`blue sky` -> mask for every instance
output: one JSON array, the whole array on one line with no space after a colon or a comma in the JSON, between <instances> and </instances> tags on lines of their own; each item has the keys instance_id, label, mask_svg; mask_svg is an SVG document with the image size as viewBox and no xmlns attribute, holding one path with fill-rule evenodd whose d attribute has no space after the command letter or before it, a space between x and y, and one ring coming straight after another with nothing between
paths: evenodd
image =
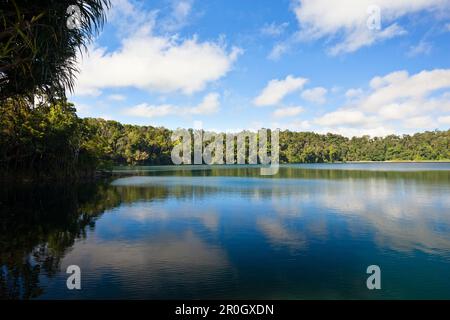
<instances>
[{"instance_id":1,"label":"blue sky","mask_svg":"<svg viewBox=\"0 0 450 320\"><path fill-rule=\"evenodd\" d=\"M449 129L450 123L450 0L380 1L350 0L264 0L252 1L210 0L169 0L149 1L113 0L107 25L80 61L80 72L75 90L70 98L77 106L79 115L83 117L100 117L125 123L173 128L201 127L208 130L233 131L266 127L299 131L334 132L349 136L399 134L438 129Z\"/></svg>"}]
</instances>

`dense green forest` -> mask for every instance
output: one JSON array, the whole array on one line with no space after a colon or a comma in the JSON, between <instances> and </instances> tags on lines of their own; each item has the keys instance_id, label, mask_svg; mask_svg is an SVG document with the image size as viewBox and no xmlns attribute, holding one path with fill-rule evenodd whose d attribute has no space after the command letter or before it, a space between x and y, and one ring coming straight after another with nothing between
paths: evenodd
<instances>
[{"instance_id":1,"label":"dense green forest","mask_svg":"<svg viewBox=\"0 0 450 320\"><path fill-rule=\"evenodd\" d=\"M25 99L10 99L1 103L0 124L0 165L3 174L13 174L73 176L93 174L96 170L107 169L115 165L156 165L171 164L171 152L174 144L171 140L172 130L159 127L128 125L113 121L89 118L82 119L77 116L75 106L63 100L55 102L42 102L32 105ZM336 134L319 134L307 132L280 131L280 163L315 163L345 161L429 160L450 160L450 130L428 132L399 136L391 135L384 138L356 137L350 139Z\"/></svg>"}]
</instances>

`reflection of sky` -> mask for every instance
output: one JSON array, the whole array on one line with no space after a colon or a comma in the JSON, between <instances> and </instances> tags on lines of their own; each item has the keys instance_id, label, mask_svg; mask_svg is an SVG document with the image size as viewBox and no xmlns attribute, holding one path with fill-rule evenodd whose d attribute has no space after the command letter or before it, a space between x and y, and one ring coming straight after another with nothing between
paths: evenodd
<instances>
[{"instance_id":1,"label":"reflection of sky","mask_svg":"<svg viewBox=\"0 0 450 320\"><path fill-rule=\"evenodd\" d=\"M205 222L214 220L214 224L217 229L218 217L223 215L224 207L233 206L243 214L250 214L253 218L252 223L273 242L287 242L292 244L293 239L299 238L299 244L305 242L298 235L290 231L284 224L316 224L308 232L310 237L316 234L326 235L327 224L332 224L334 219L345 218L349 233L357 236L358 232L369 232L378 244L396 250L421 250L445 254L450 250L450 210L449 195L450 185L426 185L409 181L377 179L347 179L343 181L330 181L295 179L272 179L225 177L194 177L189 179L181 177L132 177L117 180L112 184L118 186L155 187L172 188L189 185L191 187L201 187L203 192L197 195L198 204L190 198L164 201L162 204L140 203L124 209L121 217L124 221L138 219L142 222L171 219L173 226L186 219L192 219Z\"/></svg>"},{"instance_id":2,"label":"reflection of sky","mask_svg":"<svg viewBox=\"0 0 450 320\"><path fill-rule=\"evenodd\" d=\"M143 196L139 200L126 203L105 213L98 221L95 229L66 256L64 264L81 264L91 275L90 284L102 282L104 297L114 296L114 283L130 297L230 297L230 292L249 298L256 291L259 297L321 297L324 293L328 297L367 297L367 293L360 283L364 283L366 266L375 263L394 270L390 276L402 288L391 288L390 295L395 296L416 292L403 282L402 268L406 268L411 276L447 270L450 260L450 184L440 183L426 184L420 181L382 178L326 180L241 178L237 177L133 177L116 180L112 185L121 193L121 188L164 189L168 197L149 201ZM450 285L449 281L439 282L434 289L442 291ZM296 281L302 282L302 288L295 286ZM450 298L450 288L445 292ZM432 282L423 280L421 285ZM107 274L111 279L102 279Z\"/></svg>"},{"instance_id":3,"label":"reflection of sky","mask_svg":"<svg viewBox=\"0 0 450 320\"><path fill-rule=\"evenodd\" d=\"M290 164L279 164L281 168L311 169L328 170L355 170L374 171L405 172L409 171L413 172L418 171L435 171L450 170L450 162L442 162L438 163L434 162L410 162L406 163L400 162L356 162L354 163L312 163ZM195 165L169 166L163 165L165 166L145 166L123 167L117 167L113 170L116 172L153 172L190 171L188 172L215 169L223 169L223 165ZM247 169L250 167L260 167L257 165L249 165L232 165L228 167Z\"/></svg>"}]
</instances>

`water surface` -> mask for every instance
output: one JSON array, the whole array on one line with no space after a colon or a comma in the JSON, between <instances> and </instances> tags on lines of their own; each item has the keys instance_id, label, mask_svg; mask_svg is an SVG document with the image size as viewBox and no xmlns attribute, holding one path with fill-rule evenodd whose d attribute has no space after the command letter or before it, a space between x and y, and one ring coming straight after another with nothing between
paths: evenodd
<instances>
[{"instance_id":1,"label":"water surface","mask_svg":"<svg viewBox=\"0 0 450 320\"><path fill-rule=\"evenodd\" d=\"M212 167L208 166L117 168L116 173L125 172L132 174L94 184L75 186L5 186L0 197L1 214L0 255L0 298L70 299L74 298L176 299L226 298L296 299L315 298L324 299L433 298L450 299L450 163L358 163L319 165L284 165L274 177L259 176L259 168L246 166ZM66 287L66 267L75 264L82 269L82 290L70 292ZM380 266L382 273L382 291L369 291L366 286L366 267L376 264Z\"/></svg>"}]
</instances>

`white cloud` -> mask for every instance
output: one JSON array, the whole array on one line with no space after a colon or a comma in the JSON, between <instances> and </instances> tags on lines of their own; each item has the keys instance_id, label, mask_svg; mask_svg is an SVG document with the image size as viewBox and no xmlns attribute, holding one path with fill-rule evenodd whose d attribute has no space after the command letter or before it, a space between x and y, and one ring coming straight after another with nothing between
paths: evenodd
<instances>
[{"instance_id":1,"label":"white cloud","mask_svg":"<svg viewBox=\"0 0 450 320\"><path fill-rule=\"evenodd\" d=\"M89 117L100 118L107 120L112 120L113 118L112 116L108 114L106 109L104 105L100 104L95 104L95 108L91 105L84 104L80 103L76 103L76 111L77 115L81 118L85 118Z\"/></svg>"},{"instance_id":2,"label":"white cloud","mask_svg":"<svg viewBox=\"0 0 450 320\"><path fill-rule=\"evenodd\" d=\"M366 134L380 133L411 133L420 130L433 130L446 125L447 116L450 112L450 93L444 91L450 89L450 69L436 69L434 70L425 70L416 74L410 75L405 71L393 72L384 76L374 77L370 82L371 90L348 104L314 119L313 123L320 126L319 130L327 130L344 134L345 129L349 129L347 135L358 132ZM347 92L347 96L353 96L353 92Z\"/></svg>"},{"instance_id":3,"label":"white cloud","mask_svg":"<svg viewBox=\"0 0 450 320\"><path fill-rule=\"evenodd\" d=\"M200 42L195 38L179 41L168 38L154 36L150 34L140 34L124 40L123 45L119 50L112 52L107 52L105 48L92 48L90 55L82 61L75 94L97 94L102 88L134 87L151 91L164 92L180 91L186 94L190 94L204 89L208 83L219 79L229 72L233 63L241 51L237 47L228 52L219 44L211 42Z\"/></svg>"},{"instance_id":4,"label":"white cloud","mask_svg":"<svg viewBox=\"0 0 450 320\"><path fill-rule=\"evenodd\" d=\"M310 121L306 120L295 120L289 123L288 122L287 128L288 130L301 131L307 131L311 129L311 125ZM277 126L280 127L282 126Z\"/></svg>"},{"instance_id":5,"label":"white cloud","mask_svg":"<svg viewBox=\"0 0 450 320\"><path fill-rule=\"evenodd\" d=\"M324 127L343 126L360 126L366 124L369 120L363 112L355 110L338 110L336 111L330 112L321 117L317 118L314 122L319 125Z\"/></svg>"},{"instance_id":6,"label":"white cloud","mask_svg":"<svg viewBox=\"0 0 450 320\"><path fill-rule=\"evenodd\" d=\"M407 54L408 56L413 57L424 54L426 55L430 53L432 49L432 45L429 43L424 41L420 41L416 46L411 46Z\"/></svg>"},{"instance_id":7,"label":"white cloud","mask_svg":"<svg viewBox=\"0 0 450 320\"><path fill-rule=\"evenodd\" d=\"M126 96L119 94L112 94L108 96L109 101L110 100L117 101L122 101L126 100Z\"/></svg>"},{"instance_id":8,"label":"white cloud","mask_svg":"<svg viewBox=\"0 0 450 320\"><path fill-rule=\"evenodd\" d=\"M383 119L388 120L400 120L406 115L403 107L397 103L391 103L393 104L388 104L380 107L378 111L378 113Z\"/></svg>"},{"instance_id":9,"label":"white cloud","mask_svg":"<svg viewBox=\"0 0 450 320\"><path fill-rule=\"evenodd\" d=\"M307 79L298 77L298 78L289 75L283 80L274 79L270 81L260 94L259 96L254 99L253 103L257 106L266 106L275 105L279 103L285 96L302 88L308 80Z\"/></svg>"},{"instance_id":10,"label":"white cloud","mask_svg":"<svg viewBox=\"0 0 450 320\"><path fill-rule=\"evenodd\" d=\"M419 102L423 102L422 100L435 91L441 89L450 88L450 69L437 69L429 71L425 70L416 74L410 76L407 71L400 71L391 73L383 77L376 77L371 80L371 86L374 90L365 100L360 107L369 111L375 111L384 106L389 105L395 102L405 105L407 101L409 105L413 104L415 105Z\"/></svg>"},{"instance_id":11,"label":"white cloud","mask_svg":"<svg viewBox=\"0 0 450 320\"><path fill-rule=\"evenodd\" d=\"M78 116L83 118L86 117L90 116L92 113L92 109L89 105L77 103L76 106L76 111Z\"/></svg>"},{"instance_id":12,"label":"white cloud","mask_svg":"<svg viewBox=\"0 0 450 320\"><path fill-rule=\"evenodd\" d=\"M446 116L438 117L438 123L445 126L445 125L450 126L450 115L448 116Z\"/></svg>"},{"instance_id":13,"label":"white cloud","mask_svg":"<svg viewBox=\"0 0 450 320\"><path fill-rule=\"evenodd\" d=\"M287 130L300 132L305 131L309 131L311 128L311 123L307 120L303 120L296 118L298 119L292 119L291 121L287 121L290 119L280 119L280 121L275 121L271 123L268 125L266 124L262 126L273 129Z\"/></svg>"},{"instance_id":14,"label":"white cloud","mask_svg":"<svg viewBox=\"0 0 450 320\"><path fill-rule=\"evenodd\" d=\"M163 117L168 115L175 114L178 108L172 105L167 104L161 105L150 105L143 103L126 110L125 114L132 116L152 118L157 117Z\"/></svg>"},{"instance_id":15,"label":"white cloud","mask_svg":"<svg viewBox=\"0 0 450 320\"><path fill-rule=\"evenodd\" d=\"M107 13L107 21L116 27L118 36L122 36L135 33L138 30L144 27L149 28L155 27L158 10L145 10L142 3L136 2L132 2L128 0L111 0L111 6Z\"/></svg>"},{"instance_id":16,"label":"white cloud","mask_svg":"<svg viewBox=\"0 0 450 320\"><path fill-rule=\"evenodd\" d=\"M302 98L308 101L313 102L318 104L322 104L326 102L326 99L327 89L326 89L322 87L317 87L311 89L305 90L301 93Z\"/></svg>"},{"instance_id":17,"label":"white cloud","mask_svg":"<svg viewBox=\"0 0 450 320\"><path fill-rule=\"evenodd\" d=\"M355 89L356 88L351 88L345 92L345 95L347 99L356 99L362 96L363 94L363 90L359 88Z\"/></svg>"},{"instance_id":18,"label":"white cloud","mask_svg":"<svg viewBox=\"0 0 450 320\"><path fill-rule=\"evenodd\" d=\"M220 105L219 101L220 95L217 93L211 93L206 96L200 104L193 108L192 108L185 110L189 113L194 114L211 114L216 113L219 109L219 105Z\"/></svg>"},{"instance_id":19,"label":"white cloud","mask_svg":"<svg viewBox=\"0 0 450 320\"><path fill-rule=\"evenodd\" d=\"M112 18L112 23L119 27L126 23L128 32L121 36L121 44L115 51L109 51L105 48L94 45L90 48L88 56L80 57L79 67L80 71L75 90L76 95L97 95L105 88L114 88L133 87L150 91L167 93L177 91L188 94L204 90L207 85L225 76L231 69L233 64L242 50L236 47L227 48L222 38L217 41L199 41L196 36L184 40L178 36L156 35L154 31L155 25L155 13L146 11L126 0L115 0L113 8L109 14ZM181 4L177 3L182 7L177 9L180 14L189 10Z\"/></svg>"},{"instance_id":20,"label":"white cloud","mask_svg":"<svg viewBox=\"0 0 450 320\"><path fill-rule=\"evenodd\" d=\"M263 35L275 37L282 35L287 27L289 26L289 23L287 22L277 24L274 22L270 23L272 24L266 24L261 30L261 32Z\"/></svg>"},{"instance_id":21,"label":"white cloud","mask_svg":"<svg viewBox=\"0 0 450 320\"><path fill-rule=\"evenodd\" d=\"M355 51L365 46L369 46L380 41L398 36L406 33L405 29L394 22L400 18L407 15L425 11L436 13L444 12L448 7L450 0L399 0L395 1L389 0L379 0L375 2L371 0L343 0L339 1L317 0L293 0L293 9L296 15L300 29L298 34L298 38L305 41L324 38L330 40L331 46L328 51L332 54L337 54ZM370 30L367 25L369 17L368 8L375 4L381 9L381 30Z\"/></svg>"},{"instance_id":22,"label":"white cloud","mask_svg":"<svg viewBox=\"0 0 450 320\"><path fill-rule=\"evenodd\" d=\"M280 59L282 55L286 53L289 49L290 48L288 44L284 43L277 43L272 49L268 56L268 59L273 60L275 61Z\"/></svg>"},{"instance_id":23,"label":"white cloud","mask_svg":"<svg viewBox=\"0 0 450 320\"><path fill-rule=\"evenodd\" d=\"M397 71L390 73L387 75L382 77L378 76L372 78L369 84L372 89L376 89L380 88L389 84L389 83L400 82L407 79L409 76L408 72L404 71Z\"/></svg>"},{"instance_id":24,"label":"white cloud","mask_svg":"<svg viewBox=\"0 0 450 320\"><path fill-rule=\"evenodd\" d=\"M162 22L162 28L167 31L171 32L176 31L182 28L188 24L190 15L192 11L193 4L193 0L172 0L171 9L172 10L171 15Z\"/></svg>"},{"instance_id":25,"label":"white cloud","mask_svg":"<svg viewBox=\"0 0 450 320\"><path fill-rule=\"evenodd\" d=\"M327 51L332 55L338 55L344 53L350 53L356 51L362 47L369 46L378 42L388 39L393 38L400 35L406 34L405 30L397 25L398 24L394 24L378 32L374 32L366 29L359 30L349 34L345 40L331 48Z\"/></svg>"},{"instance_id":26,"label":"white cloud","mask_svg":"<svg viewBox=\"0 0 450 320\"><path fill-rule=\"evenodd\" d=\"M416 130L426 129L430 129L434 127L437 123L429 116L415 116L417 117L412 117L403 121L403 125L407 128L410 128Z\"/></svg>"},{"instance_id":27,"label":"white cloud","mask_svg":"<svg viewBox=\"0 0 450 320\"><path fill-rule=\"evenodd\" d=\"M187 115L203 115L212 114L218 112L220 104L219 101L220 95L216 93L211 93L206 96L203 99L198 105L191 107L181 107L169 104L155 105L150 105L145 103L132 107L128 109L124 112L126 115L140 117L151 118L162 117L170 115L184 116Z\"/></svg>"},{"instance_id":28,"label":"white cloud","mask_svg":"<svg viewBox=\"0 0 450 320\"><path fill-rule=\"evenodd\" d=\"M368 128L362 128L343 126L339 126L335 127L332 127L324 127L314 131L318 133L325 134L330 132L351 138L352 137L360 137L366 135L373 137L381 137L397 133L394 129L390 127L380 126L375 126Z\"/></svg>"},{"instance_id":29,"label":"white cloud","mask_svg":"<svg viewBox=\"0 0 450 320\"><path fill-rule=\"evenodd\" d=\"M279 118L287 117L291 117L296 116L304 111L304 108L302 107L287 107L283 108L280 108L276 109L273 113L274 117Z\"/></svg>"}]
</instances>

